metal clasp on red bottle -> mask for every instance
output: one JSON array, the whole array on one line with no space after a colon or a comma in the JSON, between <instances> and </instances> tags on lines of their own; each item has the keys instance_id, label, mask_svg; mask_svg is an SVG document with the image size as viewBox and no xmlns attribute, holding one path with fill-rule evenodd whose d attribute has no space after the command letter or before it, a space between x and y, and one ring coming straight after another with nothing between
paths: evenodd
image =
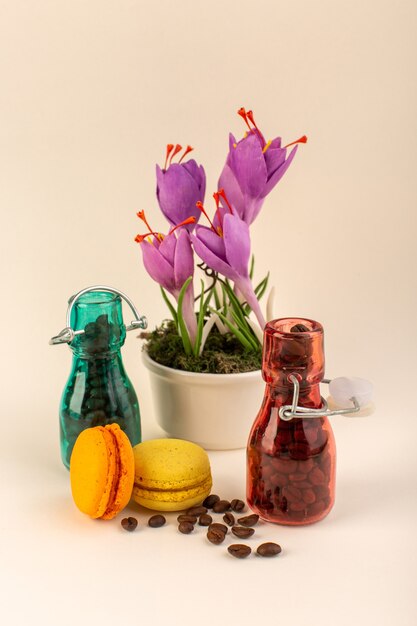
<instances>
[{"instance_id":1,"label":"metal clasp on red bottle","mask_svg":"<svg viewBox=\"0 0 417 626\"><path fill-rule=\"evenodd\" d=\"M76 302L81 296L88 292L95 291L114 293L124 299L131 309L135 317L129 326L126 327L126 331L138 329L147 329L147 318L139 313L130 298L125 294L119 290L107 286L95 285L83 289L70 298L66 318L66 327L57 335L50 339L49 344L53 345L65 343L71 343L76 335L80 335L85 333L85 330L75 330L71 328L71 313Z\"/></svg>"},{"instance_id":2,"label":"metal clasp on red bottle","mask_svg":"<svg viewBox=\"0 0 417 626\"><path fill-rule=\"evenodd\" d=\"M306 407L298 406L300 387L299 379L293 374L289 374L288 380L294 385L293 400L292 405L283 405L279 410L279 417L285 421L289 421L294 418L311 418L328 417L338 415L352 415L357 414L364 408L370 405L373 392L373 387L371 382L360 378L350 378L344 377L332 379L323 379L323 383L328 384L331 395L337 404L343 405L349 402L353 403L351 407L329 410L327 401L322 397L322 407L315 409Z\"/></svg>"}]
</instances>

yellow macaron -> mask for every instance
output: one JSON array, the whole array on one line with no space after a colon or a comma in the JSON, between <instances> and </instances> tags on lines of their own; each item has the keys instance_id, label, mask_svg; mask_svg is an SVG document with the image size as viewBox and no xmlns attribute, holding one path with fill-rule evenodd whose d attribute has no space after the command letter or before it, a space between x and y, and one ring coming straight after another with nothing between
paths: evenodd
<instances>
[{"instance_id":1,"label":"yellow macaron","mask_svg":"<svg viewBox=\"0 0 417 626\"><path fill-rule=\"evenodd\" d=\"M120 428L118 424L114 423L104 427L100 426L86 429L78 436L73 449L70 461L70 477L72 494L76 506L83 512L93 518L112 519L127 505L131 497L134 478L134 460L132 446L127 436Z\"/></svg>"},{"instance_id":2,"label":"yellow macaron","mask_svg":"<svg viewBox=\"0 0 417 626\"><path fill-rule=\"evenodd\" d=\"M171 511L184 510L201 503L210 492L212 485L212 480L209 460L206 452L198 445L188 441L168 438L151 440L140 443L133 448L135 467L135 474L133 492L133 499L146 508L163 511Z\"/></svg>"}]
</instances>

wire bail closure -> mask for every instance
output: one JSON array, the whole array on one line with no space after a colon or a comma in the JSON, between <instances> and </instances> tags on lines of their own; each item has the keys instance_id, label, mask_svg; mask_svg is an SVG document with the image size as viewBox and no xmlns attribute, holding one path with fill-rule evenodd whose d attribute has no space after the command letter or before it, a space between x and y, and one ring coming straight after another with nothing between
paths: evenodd
<instances>
[{"instance_id":1,"label":"wire bail closure","mask_svg":"<svg viewBox=\"0 0 417 626\"><path fill-rule=\"evenodd\" d=\"M294 388L292 405L283 405L279 410L279 417L285 421L289 421L294 418L310 418L327 417L337 415L345 415L359 412L361 407L358 401L355 397L349 398L353 405L351 408L345 408L337 410L329 410L327 402L322 396L321 398L323 407L316 409L298 406L300 386L299 381L295 375L291 374L288 379L293 383ZM329 379L323 379L323 383L328 384L332 381Z\"/></svg>"},{"instance_id":2,"label":"wire bail closure","mask_svg":"<svg viewBox=\"0 0 417 626\"><path fill-rule=\"evenodd\" d=\"M148 324L146 316L141 316L131 300L128 296L119 290L107 286L99 285L95 285L90 287L85 288L74 295L70 297L66 318L66 326L60 333L49 340L49 345L55 345L65 343L71 343L76 335L85 334L85 330L75 330L71 328L71 313L76 302L83 294L93 291L98 291L112 293L117 295L124 299L131 309L135 317L129 326L126 327L126 331L141 329L146 329Z\"/></svg>"}]
</instances>

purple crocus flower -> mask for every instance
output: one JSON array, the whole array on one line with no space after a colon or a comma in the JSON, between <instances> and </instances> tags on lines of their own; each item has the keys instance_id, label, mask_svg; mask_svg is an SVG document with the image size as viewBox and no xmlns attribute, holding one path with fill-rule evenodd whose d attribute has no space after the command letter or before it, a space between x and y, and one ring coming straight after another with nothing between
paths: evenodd
<instances>
[{"instance_id":1,"label":"purple crocus flower","mask_svg":"<svg viewBox=\"0 0 417 626\"><path fill-rule=\"evenodd\" d=\"M248 131L243 139L238 142L231 133L229 139L229 151L226 162L219 179L218 188L224 189L230 201L240 217L249 225L255 220L267 195L281 179L290 165L296 153L298 146L296 145L287 157L287 148L293 144L306 143L308 137L304 136L296 141L281 147L281 138L279 137L267 142L255 123L252 111L247 112L242 107L238 112L245 121L248 127Z\"/></svg>"},{"instance_id":2,"label":"purple crocus flower","mask_svg":"<svg viewBox=\"0 0 417 626\"><path fill-rule=\"evenodd\" d=\"M141 249L145 268L151 277L172 295L177 301L182 287L187 279L194 274L194 261L193 252L190 240L190 236L185 227L195 222L195 217L190 217L177 225L165 236L152 230L144 235L137 235L135 241L141 244ZM194 344L197 328L196 319L194 311L194 293L192 280L186 290L183 302L183 315L189 334L191 343ZM137 214L149 227L143 211ZM179 229L178 235L173 231Z\"/></svg>"},{"instance_id":3,"label":"purple crocus flower","mask_svg":"<svg viewBox=\"0 0 417 626\"><path fill-rule=\"evenodd\" d=\"M228 213L222 212L222 224L216 227L212 223L210 228L198 225L195 234L190 235L196 253L210 268L233 281L235 286L241 293L254 312L262 329L265 325L265 320L262 313L249 276L248 266L250 254L250 235L248 225L235 213ZM207 215L200 205L201 210Z\"/></svg>"},{"instance_id":4,"label":"purple crocus flower","mask_svg":"<svg viewBox=\"0 0 417 626\"><path fill-rule=\"evenodd\" d=\"M196 207L196 203L204 200L206 181L205 172L203 166L199 166L194 159L182 163L183 158L193 149L188 145L178 163L172 163L172 159L182 148L178 143L174 148L173 144L168 144L165 165L163 170L156 164L157 187L156 191L158 202L162 212L171 225L175 226L191 216L195 217L195 222L200 218L200 212ZM192 222L185 227L191 232L194 227Z\"/></svg>"}]
</instances>

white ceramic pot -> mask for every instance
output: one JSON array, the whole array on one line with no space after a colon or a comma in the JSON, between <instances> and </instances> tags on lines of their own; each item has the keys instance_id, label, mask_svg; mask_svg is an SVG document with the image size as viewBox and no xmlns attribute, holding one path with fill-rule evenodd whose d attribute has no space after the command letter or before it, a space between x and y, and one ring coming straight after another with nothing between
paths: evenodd
<instances>
[{"instance_id":1,"label":"white ceramic pot","mask_svg":"<svg viewBox=\"0 0 417 626\"><path fill-rule=\"evenodd\" d=\"M154 361L143 351L143 361L149 372L157 422L169 436L192 441L207 449L218 450L234 449L246 447L249 432L261 405L265 386L260 370L245 373L229 374L212 374L188 372L162 366Z\"/></svg>"}]
</instances>

